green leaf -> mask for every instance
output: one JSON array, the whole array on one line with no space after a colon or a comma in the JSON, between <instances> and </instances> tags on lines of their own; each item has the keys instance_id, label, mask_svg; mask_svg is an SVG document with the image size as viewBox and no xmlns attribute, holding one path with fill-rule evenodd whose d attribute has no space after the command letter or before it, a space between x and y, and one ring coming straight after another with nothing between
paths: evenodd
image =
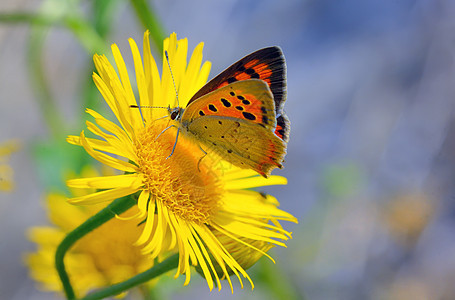
<instances>
[{"instance_id":1,"label":"green leaf","mask_svg":"<svg viewBox=\"0 0 455 300\"><path fill-rule=\"evenodd\" d=\"M135 12L145 29L148 29L156 50L159 54L163 52L163 41L165 37L165 31L161 23L158 18L153 9L146 0L130 0Z\"/></svg>"}]
</instances>

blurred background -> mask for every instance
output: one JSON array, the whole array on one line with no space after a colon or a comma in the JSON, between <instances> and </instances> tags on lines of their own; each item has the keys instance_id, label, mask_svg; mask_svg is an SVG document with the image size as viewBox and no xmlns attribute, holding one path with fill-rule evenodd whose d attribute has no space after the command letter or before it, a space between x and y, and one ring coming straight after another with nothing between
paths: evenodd
<instances>
[{"instance_id":1,"label":"blurred background","mask_svg":"<svg viewBox=\"0 0 455 300\"><path fill-rule=\"evenodd\" d=\"M287 59L288 96L285 108L293 126L284 169L273 172L288 178L288 186L267 187L263 190L277 197L283 210L290 212L299 219L299 224L283 224L293 235L286 249L273 249L276 265L264 259L248 271L256 285L253 293L247 284L243 290L236 286L233 296L228 287L210 293L203 280L194 276L188 287L182 287L183 279L166 281L159 292L163 299L410 299L455 299L455 183L455 64L455 2L448 0L404 0L400 1L358 0L337 1L321 0L257 1L158 0L147 2L155 11L166 34L176 32L178 38L188 37L190 49L204 40L204 59L212 61L211 78L244 55L266 46L280 45ZM107 109L91 82L93 52L110 54L109 44L117 42L131 70L133 66L127 39L132 36L140 46L145 28L132 1L1 0L0 8L0 143L13 139L20 141L21 149L11 155L10 164L14 171L15 188L12 193L0 192L0 299L58 299L57 295L38 290L23 263L23 253L34 249L35 245L26 239L25 231L31 226L48 224L43 200L46 193L64 188L61 178L64 169L75 169L83 154L63 140L67 134L79 134L84 127L84 108ZM29 17L38 13L45 17Z\"/></svg>"}]
</instances>

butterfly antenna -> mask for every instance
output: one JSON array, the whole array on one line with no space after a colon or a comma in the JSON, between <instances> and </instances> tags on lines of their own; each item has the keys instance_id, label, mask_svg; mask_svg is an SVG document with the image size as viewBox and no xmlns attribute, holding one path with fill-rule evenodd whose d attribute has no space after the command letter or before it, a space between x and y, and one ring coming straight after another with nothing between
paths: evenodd
<instances>
[{"instance_id":1,"label":"butterfly antenna","mask_svg":"<svg viewBox=\"0 0 455 300\"><path fill-rule=\"evenodd\" d=\"M157 106L141 105L131 105L128 107L133 108L158 108L167 109L168 107Z\"/></svg>"},{"instance_id":2,"label":"butterfly antenna","mask_svg":"<svg viewBox=\"0 0 455 300\"><path fill-rule=\"evenodd\" d=\"M175 82L172 71L170 64L170 63L167 50L165 50L165 55L166 59L170 72L173 84L175 90L177 103L177 107L179 107L178 91L177 90Z\"/></svg>"}]
</instances>

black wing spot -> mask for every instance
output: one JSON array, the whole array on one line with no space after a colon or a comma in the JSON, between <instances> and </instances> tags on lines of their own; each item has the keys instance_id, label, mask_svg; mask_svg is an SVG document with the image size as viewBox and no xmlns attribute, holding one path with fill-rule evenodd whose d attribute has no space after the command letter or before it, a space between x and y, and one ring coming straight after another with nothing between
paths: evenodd
<instances>
[{"instance_id":1,"label":"black wing spot","mask_svg":"<svg viewBox=\"0 0 455 300\"><path fill-rule=\"evenodd\" d=\"M235 94L232 90L230 93L231 96L235 96Z\"/></svg>"},{"instance_id":2,"label":"black wing spot","mask_svg":"<svg viewBox=\"0 0 455 300\"><path fill-rule=\"evenodd\" d=\"M227 81L229 84L237 81L238 80L234 77L231 77L227 79Z\"/></svg>"},{"instance_id":3,"label":"black wing spot","mask_svg":"<svg viewBox=\"0 0 455 300\"><path fill-rule=\"evenodd\" d=\"M267 109L263 106L261 108L262 113L266 114L267 113Z\"/></svg>"},{"instance_id":4,"label":"black wing spot","mask_svg":"<svg viewBox=\"0 0 455 300\"><path fill-rule=\"evenodd\" d=\"M254 78L259 79L260 77L260 76L253 68L249 68L245 70L245 73L251 76L250 77L250 78Z\"/></svg>"},{"instance_id":5,"label":"black wing spot","mask_svg":"<svg viewBox=\"0 0 455 300\"><path fill-rule=\"evenodd\" d=\"M240 100L245 100L245 99L242 95L238 95L237 98Z\"/></svg>"},{"instance_id":6,"label":"black wing spot","mask_svg":"<svg viewBox=\"0 0 455 300\"><path fill-rule=\"evenodd\" d=\"M268 118L265 114L264 116L263 114L262 121L264 124L268 124L269 119Z\"/></svg>"},{"instance_id":7,"label":"black wing spot","mask_svg":"<svg viewBox=\"0 0 455 300\"><path fill-rule=\"evenodd\" d=\"M221 98L221 101L225 107L231 107L232 104L226 99L225 98Z\"/></svg>"},{"instance_id":8,"label":"black wing spot","mask_svg":"<svg viewBox=\"0 0 455 300\"><path fill-rule=\"evenodd\" d=\"M218 111L216 107L212 104L211 104L208 106L209 110L210 110L214 112L217 112Z\"/></svg>"},{"instance_id":9,"label":"black wing spot","mask_svg":"<svg viewBox=\"0 0 455 300\"><path fill-rule=\"evenodd\" d=\"M221 138L225 138L225 136L221 136Z\"/></svg>"},{"instance_id":10,"label":"black wing spot","mask_svg":"<svg viewBox=\"0 0 455 300\"><path fill-rule=\"evenodd\" d=\"M200 116L204 116L206 114L201 110L200 109L199 114Z\"/></svg>"},{"instance_id":11,"label":"black wing spot","mask_svg":"<svg viewBox=\"0 0 455 300\"><path fill-rule=\"evenodd\" d=\"M243 102L242 103L245 105L250 105L251 103L249 100L245 99L241 101Z\"/></svg>"},{"instance_id":12,"label":"black wing spot","mask_svg":"<svg viewBox=\"0 0 455 300\"><path fill-rule=\"evenodd\" d=\"M230 149L227 150L228 153L232 153L233 151Z\"/></svg>"},{"instance_id":13,"label":"black wing spot","mask_svg":"<svg viewBox=\"0 0 455 300\"><path fill-rule=\"evenodd\" d=\"M283 115L279 115L276 120L277 120L277 126L275 130L276 134L284 141L287 142L289 139L289 122L285 116Z\"/></svg>"},{"instance_id":14,"label":"black wing spot","mask_svg":"<svg viewBox=\"0 0 455 300\"><path fill-rule=\"evenodd\" d=\"M218 121L219 124L222 125L222 121Z\"/></svg>"},{"instance_id":15,"label":"black wing spot","mask_svg":"<svg viewBox=\"0 0 455 300\"><path fill-rule=\"evenodd\" d=\"M235 108L240 111L243 111L245 109L241 106L236 106Z\"/></svg>"},{"instance_id":16,"label":"black wing spot","mask_svg":"<svg viewBox=\"0 0 455 300\"><path fill-rule=\"evenodd\" d=\"M206 129L208 129L208 127L206 126L203 127Z\"/></svg>"},{"instance_id":17,"label":"black wing spot","mask_svg":"<svg viewBox=\"0 0 455 300\"><path fill-rule=\"evenodd\" d=\"M256 120L256 116L248 112L242 112L242 114L246 119L251 120Z\"/></svg>"}]
</instances>

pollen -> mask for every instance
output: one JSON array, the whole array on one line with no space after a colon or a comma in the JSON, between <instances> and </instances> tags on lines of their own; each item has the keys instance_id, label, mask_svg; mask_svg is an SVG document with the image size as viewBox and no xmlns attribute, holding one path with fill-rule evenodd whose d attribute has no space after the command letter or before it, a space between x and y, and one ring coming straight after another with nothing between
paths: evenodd
<instances>
[{"instance_id":1,"label":"pollen","mask_svg":"<svg viewBox=\"0 0 455 300\"><path fill-rule=\"evenodd\" d=\"M184 135L180 134L176 142L176 137L177 128L172 127L166 130L168 122L163 120L157 120L146 127L138 137L136 144L136 150L138 159L137 163L144 180L144 188L150 192L152 201L159 201L177 216L183 220L201 223L208 223L221 204L223 190L215 166L216 161L212 157L206 156L194 142L188 140ZM176 143L174 153L171 151Z\"/></svg>"}]
</instances>

